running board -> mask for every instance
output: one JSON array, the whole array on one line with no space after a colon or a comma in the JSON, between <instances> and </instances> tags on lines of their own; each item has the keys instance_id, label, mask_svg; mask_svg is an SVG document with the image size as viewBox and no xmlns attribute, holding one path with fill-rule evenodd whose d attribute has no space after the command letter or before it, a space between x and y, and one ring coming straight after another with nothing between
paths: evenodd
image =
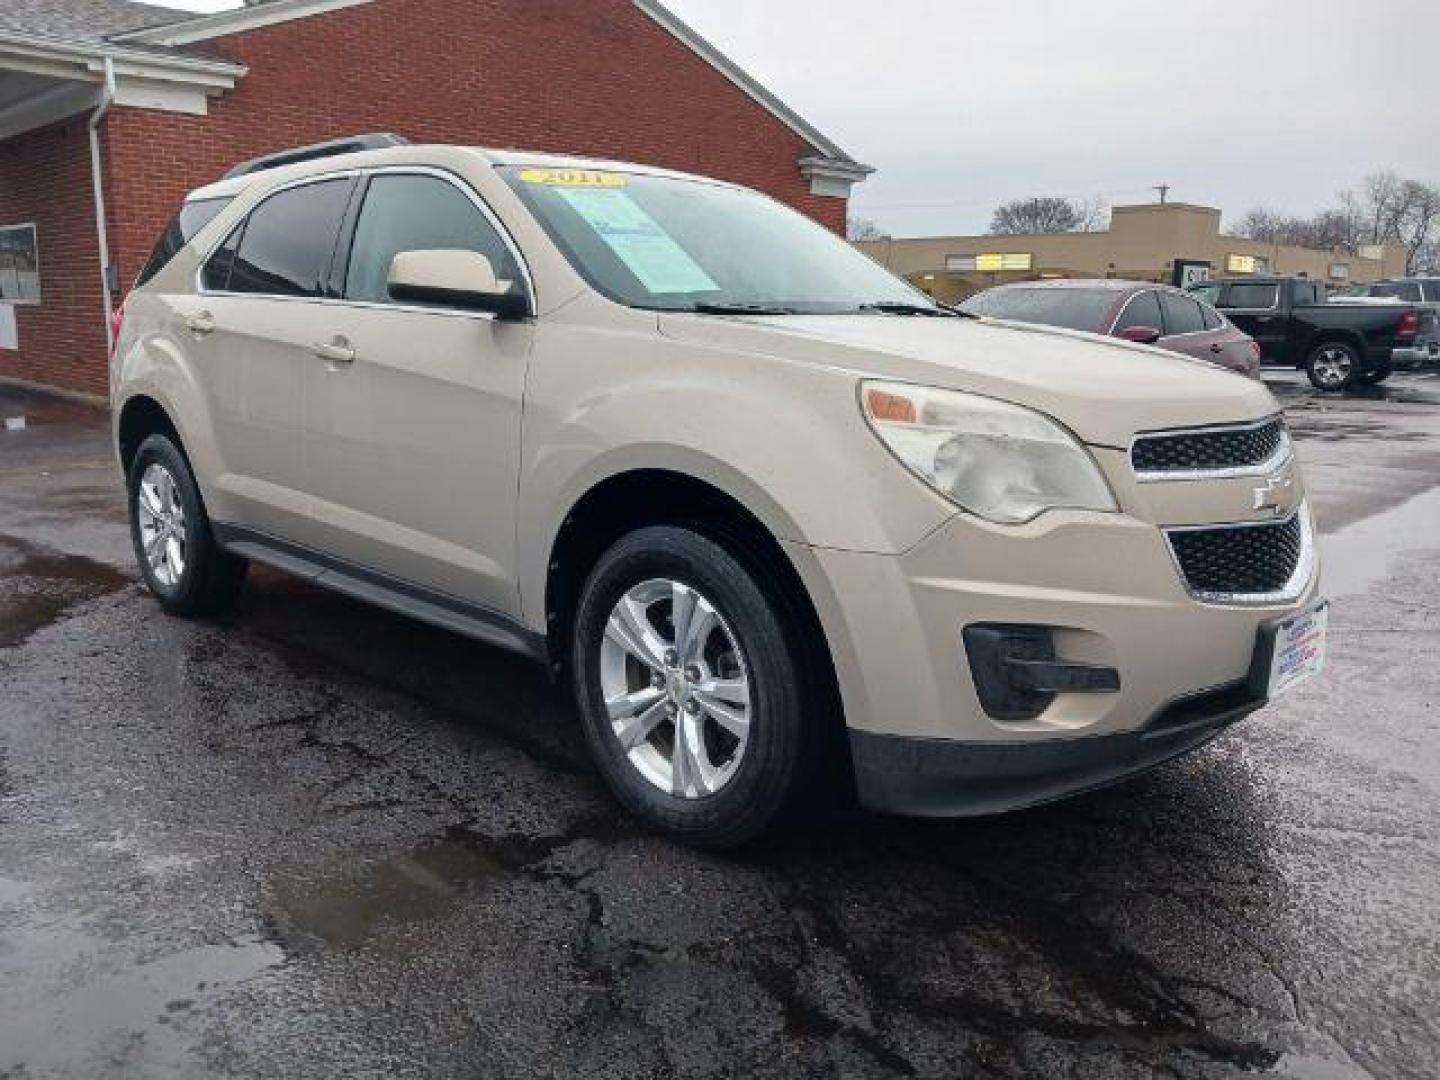
<instances>
[{"instance_id":1,"label":"running board","mask_svg":"<svg viewBox=\"0 0 1440 1080\"><path fill-rule=\"evenodd\" d=\"M217 544L230 554L260 563L332 591L521 655L543 664L548 662L548 644L544 636L535 633L511 618L484 607L242 527L213 523L212 528Z\"/></svg>"}]
</instances>

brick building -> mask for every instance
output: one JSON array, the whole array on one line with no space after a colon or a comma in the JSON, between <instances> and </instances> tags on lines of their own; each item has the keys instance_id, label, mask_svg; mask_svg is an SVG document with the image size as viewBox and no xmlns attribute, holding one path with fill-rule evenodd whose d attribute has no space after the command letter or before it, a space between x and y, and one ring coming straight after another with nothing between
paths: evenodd
<instances>
[{"instance_id":1,"label":"brick building","mask_svg":"<svg viewBox=\"0 0 1440 1080\"><path fill-rule=\"evenodd\" d=\"M277 149L368 131L396 131L414 140L517 147L633 160L717 176L766 191L841 231L851 187L869 172L653 0L271 0L209 16L120 0L5 0L0 5L0 377L106 394L106 313L144 261L156 237L187 190L216 179L233 163Z\"/></svg>"}]
</instances>

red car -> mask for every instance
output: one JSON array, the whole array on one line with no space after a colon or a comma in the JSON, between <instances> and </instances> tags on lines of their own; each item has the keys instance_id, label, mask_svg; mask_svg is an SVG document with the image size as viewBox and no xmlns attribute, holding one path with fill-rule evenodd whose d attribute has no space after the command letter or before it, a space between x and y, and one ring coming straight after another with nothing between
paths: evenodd
<instances>
[{"instance_id":1,"label":"red car","mask_svg":"<svg viewBox=\"0 0 1440 1080\"><path fill-rule=\"evenodd\" d=\"M1105 279L1067 279L1002 285L974 295L958 306L965 312L980 316L1080 330L1156 346L1213 363L1256 379L1260 374L1259 345L1208 304L1179 289L1151 283Z\"/></svg>"}]
</instances>

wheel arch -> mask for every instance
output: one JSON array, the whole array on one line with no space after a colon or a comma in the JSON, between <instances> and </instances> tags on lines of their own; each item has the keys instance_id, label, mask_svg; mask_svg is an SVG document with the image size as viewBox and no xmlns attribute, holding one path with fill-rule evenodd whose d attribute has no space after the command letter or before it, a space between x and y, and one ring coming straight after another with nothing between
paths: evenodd
<instances>
[{"instance_id":1,"label":"wheel arch","mask_svg":"<svg viewBox=\"0 0 1440 1080\"><path fill-rule=\"evenodd\" d=\"M115 422L115 446L123 475L128 476L135 456L144 440L153 434L164 434L172 440L182 455L186 454L185 444L179 428L168 409L156 398L146 393L136 393L128 398L120 409Z\"/></svg>"},{"instance_id":2,"label":"wheel arch","mask_svg":"<svg viewBox=\"0 0 1440 1080\"><path fill-rule=\"evenodd\" d=\"M644 526L665 524L692 527L748 562L759 560L770 584L781 591L787 617L806 642L806 659L829 697L839 726L843 729L845 712L838 667L854 650L837 615L838 606L810 548L785 536L756 508L715 482L678 469L647 467L614 472L594 482L573 504L549 543L544 586L545 627L552 661L562 672L568 665L574 618L581 590L599 558L618 538Z\"/></svg>"}]
</instances>

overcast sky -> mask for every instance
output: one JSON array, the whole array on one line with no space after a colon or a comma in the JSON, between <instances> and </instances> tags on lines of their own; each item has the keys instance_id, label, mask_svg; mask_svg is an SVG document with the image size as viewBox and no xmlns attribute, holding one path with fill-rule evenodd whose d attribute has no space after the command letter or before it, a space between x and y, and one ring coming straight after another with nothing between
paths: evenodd
<instances>
[{"instance_id":1,"label":"overcast sky","mask_svg":"<svg viewBox=\"0 0 1440 1080\"><path fill-rule=\"evenodd\" d=\"M1382 167L1440 184L1440 86L1433 71L1440 55L1440 0L962 0L669 0L667 5L854 156L880 171L857 189L852 209L898 235L984 231L996 202L1030 193L1103 198L1115 204L1151 200L1151 185L1171 184L1171 199L1220 206L1231 220L1255 205L1306 214L1327 206L1337 192ZM193 0L183 6L210 9L235 5L219 0Z\"/></svg>"}]
</instances>

